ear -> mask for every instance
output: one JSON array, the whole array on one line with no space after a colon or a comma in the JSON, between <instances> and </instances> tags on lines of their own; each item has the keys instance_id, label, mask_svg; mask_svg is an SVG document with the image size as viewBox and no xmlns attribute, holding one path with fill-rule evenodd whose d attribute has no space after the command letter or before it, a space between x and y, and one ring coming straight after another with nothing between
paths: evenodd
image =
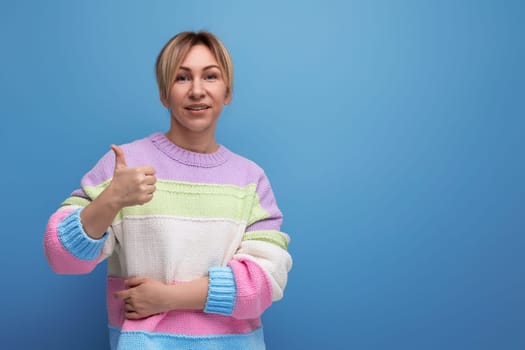
<instances>
[{"instance_id":1,"label":"ear","mask_svg":"<svg viewBox=\"0 0 525 350\"><path fill-rule=\"evenodd\" d=\"M164 107L169 108L168 100L161 96L160 95L160 100Z\"/></svg>"},{"instance_id":2,"label":"ear","mask_svg":"<svg viewBox=\"0 0 525 350\"><path fill-rule=\"evenodd\" d=\"M228 105L231 101L231 94L228 90L226 93L226 95L224 101L224 105Z\"/></svg>"}]
</instances>

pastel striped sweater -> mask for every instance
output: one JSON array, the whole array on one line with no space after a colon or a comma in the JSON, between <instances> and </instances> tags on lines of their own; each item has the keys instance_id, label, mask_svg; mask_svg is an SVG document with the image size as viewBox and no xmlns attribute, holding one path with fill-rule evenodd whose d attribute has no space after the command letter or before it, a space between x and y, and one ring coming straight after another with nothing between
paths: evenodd
<instances>
[{"instance_id":1,"label":"pastel striped sweater","mask_svg":"<svg viewBox=\"0 0 525 350\"><path fill-rule=\"evenodd\" d=\"M122 146L128 166L152 165L156 170L157 184L153 199L144 205L128 207L121 210L104 236L99 240L92 239L84 233L79 217L80 211L106 188L113 174L115 161L114 152L108 152L82 179L81 188L75 191L49 219L44 239L46 257L55 272L66 274L90 273L99 262L108 259L107 302L111 349L123 350L128 349L265 349L260 316L271 303L282 298L292 261L287 249L289 237L280 231L282 216L276 204L269 182L262 169L252 162L221 146L214 154L194 153L176 146L160 132ZM205 310L180 311L174 310L139 320L129 320L124 318L124 302L113 297L114 292L125 289L123 280L133 276L154 278L167 283L182 283L204 276L209 276L209 288Z\"/></svg>"}]
</instances>

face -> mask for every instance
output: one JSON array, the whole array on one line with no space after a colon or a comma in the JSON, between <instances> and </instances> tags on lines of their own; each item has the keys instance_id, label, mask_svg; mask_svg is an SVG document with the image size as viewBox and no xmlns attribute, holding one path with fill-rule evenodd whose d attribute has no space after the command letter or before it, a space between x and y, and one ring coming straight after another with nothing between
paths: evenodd
<instances>
[{"instance_id":1,"label":"face","mask_svg":"<svg viewBox=\"0 0 525 350\"><path fill-rule=\"evenodd\" d=\"M214 137L214 130L223 106L230 102L230 98L227 94L227 87L218 64L211 51L205 45L195 45L190 50L181 65L177 73L169 95L167 101L162 101L165 107L171 109L171 131L183 136L194 135Z\"/></svg>"}]
</instances>

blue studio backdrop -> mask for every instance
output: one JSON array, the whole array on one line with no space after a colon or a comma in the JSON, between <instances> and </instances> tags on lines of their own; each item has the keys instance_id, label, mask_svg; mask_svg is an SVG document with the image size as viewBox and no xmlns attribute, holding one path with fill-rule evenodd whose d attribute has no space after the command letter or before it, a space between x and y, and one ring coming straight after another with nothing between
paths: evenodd
<instances>
[{"instance_id":1,"label":"blue studio backdrop","mask_svg":"<svg viewBox=\"0 0 525 350\"><path fill-rule=\"evenodd\" d=\"M168 128L169 117L159 101L153 70L155 58L166 41L178 31L206 29L216 33L231 51L235 66L234 98L221 117L217 140L260 164L267 172L284 215L284 230L290 234L294 262L284 300L274 304L263 316L268 349L525 349L524 187L525 67L525 5L520 0L328 1L51 1L19 0L0 4L0 70L1 224L0 348L7 349L107 349L108 345L105 306L105 263L88 276L57 276L48 267L41 242L48 217L112 143L124 143Z\"/></svg>"}]
</instances>

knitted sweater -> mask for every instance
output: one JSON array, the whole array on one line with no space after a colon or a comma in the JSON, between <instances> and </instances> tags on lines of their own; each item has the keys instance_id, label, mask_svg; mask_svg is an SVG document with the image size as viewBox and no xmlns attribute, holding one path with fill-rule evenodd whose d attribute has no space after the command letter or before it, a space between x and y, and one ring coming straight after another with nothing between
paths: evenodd
<instances>
[{"instance_id":1,"label":"knitted sweater","mask_svg":"<svg viewBox=\"0 0 525 350\"><path fill-rule=\"evenodd\" d=\"M108 152L82 179L81 188L75 191L49 219L44 239L45 254L54 272L68 274L90 273L101 260L108 259L107 304L111 349L265 349L260 316L271 303L282 298L292 261L287 249L289 237L280 231L282 216L276 204L269 182L262 169L252 162L230 151L222 145L212 154L194 153L176 146L160 132L122 146L129 167L149 165L156 169L157 184L153 199L146 204L122 208L101 240L92 239L83 230L79 216L80 211L103 191L110 182L114 171L115 157L113 152ZM167 283L182 283L204 276L209 276L209 288L205 309L185 311L173 310L138 320L129 320L124 317L124 302L113 297L114 292L125 289L124 280L133 276L154 278Z\"/></svg>"}]
</instances>

